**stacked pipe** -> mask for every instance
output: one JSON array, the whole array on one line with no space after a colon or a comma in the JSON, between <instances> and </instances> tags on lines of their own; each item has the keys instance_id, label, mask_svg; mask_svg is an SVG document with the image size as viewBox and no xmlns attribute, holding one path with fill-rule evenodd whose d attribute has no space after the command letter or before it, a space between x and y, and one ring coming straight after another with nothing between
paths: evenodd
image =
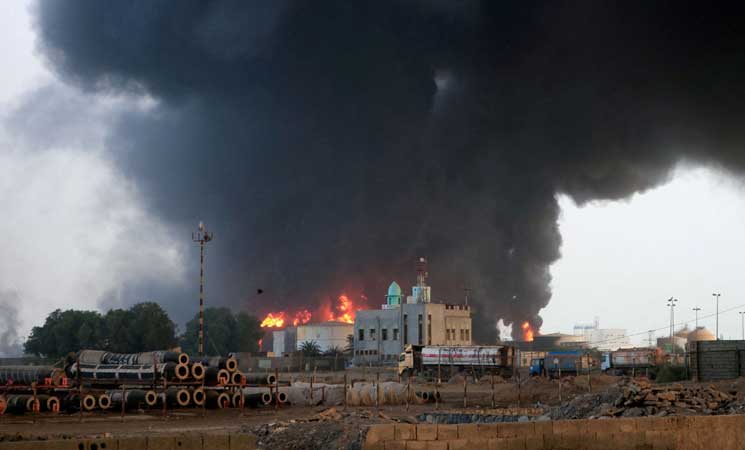
<instances>
[{"instance_id":1,"label":"stacked pipe","mask_svg":"<svg viewBox=\"0 0 745 450\"><path fill-rule=\"evenodd\" d=\"M29 385L33 383L44 384L46 379L59 379L61 371L51 366L0 366L0 385L18 384Z\"/></svg>"},{"instance_id":2,"label":"stacked pipe","mask_svg":"<svg viewBox=\"0 0 745 450\"><path fill-rule=\"evenodd\" d=\"M21 414L27 412L39 411L40 409L39 399L29 394L11 394L6 397L7 404L5 409L9 412L17 414Z\"/></svg>"},{"instance_id":3,"label":"stacked pipe","mask_svg":"<svg viewBox=\"0 0 745 450\"><path fill-rule=\"evenodd\" d=\"M111 390L106 393L110 398L112 408L116 410L121 410L123 400L124 402L125 409L138 409L144 407L154 407L157 403L157 396L154 390L131 389L126 391L116 390Z\"/></svg>"},{"instance_id":4,"label":"stacked pipe","mask_svg":"<svg viewBox=\"0 0 745 450\"><path fill-rule=\"evenodd\" d=\"M160 377L170 381L175 380L179 380L183 381L189 377L189 369L187 365L173 362L168 362L154 366L152 364L130 365L104 364L94 364L81 362L79 367L80 371L80 377L88 381L94 381L104 384L121 384L118 382L153 381L156 373ZM70 378L77 379L78 375L78 363L73 363L68 366L67 373Z\"/></svg>"}]
</instances>

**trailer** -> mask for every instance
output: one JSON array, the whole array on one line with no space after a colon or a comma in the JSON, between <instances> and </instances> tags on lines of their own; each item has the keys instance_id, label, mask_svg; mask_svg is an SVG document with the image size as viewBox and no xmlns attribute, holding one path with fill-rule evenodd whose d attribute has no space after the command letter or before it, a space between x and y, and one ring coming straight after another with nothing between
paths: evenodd
<instances>
[{"instance_id":1,"label":"trailer","mask_svg":"<svg viewBox=\"0 0 745 450\"><path fill-rule=\"evenodd\" d=\"M411 375L419 373L426 373L430 375L451 376L458 372L480 373L484 374L488 373L507 377L511 376L514 363L514 349L509 346L424 346L408 345L399 358L399 375Z\"/></svg>"},{"instance_id":2,"label":"trailer","mask_svg":"<svg viewBox=\"0 0 745 450\"><path fill-rule=\"evenodd\" d=\"M530 376L546 376L550 378L557 378L563 376L576 375L589 370L594 364L593 358L588 354L581 350L569 350L565 351L550 351L542 358L536 358L532 360L530 368Z\"/></svg>"},{"instance_id":3,"label":"trailer","mask_svg":"<svg viewBox=\"0 0 745 450\"><path fill-rule=\"evenodd\" d=\"M646 348L634 348L630 349L620 349L615 351L602 353L601 370L604 372L615 375L634 375L643 373L647 373L649 369L655 366L656 362L656 353L654 349Z\"/></svg>"}]
</instances>

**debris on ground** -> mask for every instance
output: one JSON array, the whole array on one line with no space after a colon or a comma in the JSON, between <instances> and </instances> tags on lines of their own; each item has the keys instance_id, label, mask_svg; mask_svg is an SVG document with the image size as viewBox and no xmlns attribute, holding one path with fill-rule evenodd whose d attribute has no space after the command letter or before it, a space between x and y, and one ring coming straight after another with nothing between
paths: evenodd
<instances>
[{"instance_id":1,"label":"debris on ground","mask_svg":"<svg viewBox=\"0 0 745 450\"><path fill-rule=\"evenodd\" d=\"M597 394L589 394L581 395L552 409L550 415L552 419L594 418L611 417L630 417L703 414L705 415L730 413L739 408L739 402L733 402L734 396L711 385L688 384L655 385L644 379L623 380L617 385ZM742 409L745 410L744 403Z\"/></svg>"}]
</instances>

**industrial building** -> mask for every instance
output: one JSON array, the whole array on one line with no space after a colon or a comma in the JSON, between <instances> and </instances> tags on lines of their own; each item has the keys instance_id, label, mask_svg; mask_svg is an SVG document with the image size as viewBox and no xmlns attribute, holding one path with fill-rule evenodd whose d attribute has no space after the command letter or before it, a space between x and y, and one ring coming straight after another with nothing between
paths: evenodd
<instances>
[{"instance_id":1,"label":"industrial building","mask_svg":"<svg viewBox=\"0 0 745 450\"><path fill-rule=\"evenodd\" d=\"M425 268L426 261L421 257L418 272L417 285L412 288L412 294L405 298L399 285L394 280L389 287L385 305L381 305L381 309L357 311L354 325L354 354L353 363L358 364L382 364L395 362L406 345L472 345L472 323L470 306L463 304L455 304L436 303L431 301L431 288L426 283L427 274Z\"/></svg>"},{"instance_id":2,"label":"industrial building","mask_svg":"<svg viewBox=\"0 0 745 450\"><path fill-rule=\"evenodd\" d=\"M581 337L586 342L588 347L592 348L596 348L600 350L613 351L623 348L633 347L625 329L615 328L604 329L599 327L599 318L596 316L593 324L581 324L575 325L573 335Z\"/></svg>"},{"instance_id":3,"label":"industrial building","mask_svg":"<svg viewBox=\"0 0 745 450\"><path fill-rule=\"evenodd\" d=\"M315 342L318 346L322 353L335 348L343 350L347 347L349 342L348 338L353 332L353 325L345 322L328 321L320 323L311 323L287 328L273 332L273 351L276 356L286 355L301 349L304 342Z\"/></svg>"}]
</instances>

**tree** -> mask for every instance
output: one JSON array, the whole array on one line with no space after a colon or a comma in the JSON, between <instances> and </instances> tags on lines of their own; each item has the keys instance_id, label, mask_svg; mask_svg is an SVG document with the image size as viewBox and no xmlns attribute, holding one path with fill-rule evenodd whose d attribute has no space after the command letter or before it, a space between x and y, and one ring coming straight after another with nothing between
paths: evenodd
<instances>
[{"instance_id":1,"label":"tree","mask_svg":"<svg viewBox=\"0 0 745 450\"><path fill-rule=\"evenodd\" d=\"M258 341L263 335L259 321L254 317L244 312L238 314L234 316L230 309L223 307L221 308L206 308L204 315L204 325L205 335L204 350L206 354L219 355L224 355L231 352L258 351ZM186 324L186 330L182 338L182 350L195 353L198 349L199 314Z\"/></svg>"},{"instance_id":2,"label":"tree","mask_svg":"<svg viewBox=\"0 0 745 450\"><path fill-rule=\"evenodd\" d=\"M176 330L176 325L158 303L150 302L144 302L136 304L130 308L132 322L129 327L130 331L129 348L128 352L132 353L172 348L177 345Z\"/></svg>"},{"instance_id":3,"label":"tree","mask_svg":"<svg viewBox=\"0 0 745 450\"><path fill-rule=\"evenodd\" d=\"M264 332L260 326L260 321L254 316L252 316L245 312L241 312L236 315L237 329L237 351L242 352L258 352L259 348L258 344L259 340L263 338Z\"/></svg>"},{"instance_id":4,"label":"tree","mask_svg":"<svg viewBox=\"0 0 745 450\"><path fill-rule=\"evenodd\" d=\"M307 357L311 357L320 356L321 352L319 345L314 341L305 341L301 343L300 350L303 355Z\"/></svg>"},{"instance_id":5,"label":"tree","mask_svg":"<svg viewBox=\"0 0 745 450\"><path fill-rule=\"evenodd\" d=\"M176 327L162 308L156 303L148 302L136 304L128 310L118 309L109 310L104 316L95 311L57 310L50 313L41 327L34 327L24 347L26 353L44 357L57 358L82 349L93 349L127 353L166 349L176 345Z\"/></svg>"},{"instance_id":6,"label":"tree","mask_svg":"<svg viewBox=\"0 0 745 450\"><path fill-rule=\"evenodd\" d=\"M341 356L344 354L344 350L338 346L334 346L329 348L325 351L323 353L324 356Z\"/></svg>"},{"instance_id":7,"label":"tree","mask_svg":"<svg viewBox=\"0 0 745 450\"><path fill-rule=\"evenodd\" d=\"M28 339L24 344L24 349L26 353L49 358L58 358L85 348L102 349L106 341L104 321L99 312L72 310L62 311L58 309L48 315L43 326L33 328Z\"/></svg>"},{"instance_id":8,"label":"tree","mask_svg":"<svg viewBox=\"0 0 745 450\"><path fill-rule=\"evenodd\" d=\"M131 347L132 333L130 327L134 320L132 311L121 309L113 309L108 311L104 318L104 323L106 338L104 345L107 350L114 352L124 353L129 352Z\"/></svg>"}]
</instances>

